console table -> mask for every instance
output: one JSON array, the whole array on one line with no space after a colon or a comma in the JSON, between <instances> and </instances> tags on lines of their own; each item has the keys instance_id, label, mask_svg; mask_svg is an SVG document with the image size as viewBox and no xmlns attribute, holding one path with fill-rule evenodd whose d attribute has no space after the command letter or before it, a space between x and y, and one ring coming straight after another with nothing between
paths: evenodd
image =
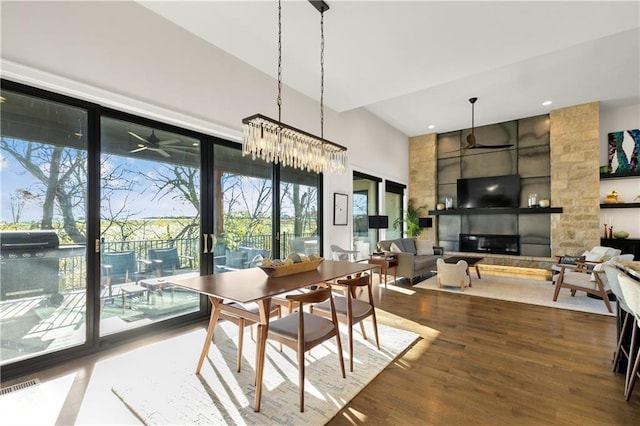
<instances>
[{"instance_id":1,"label":"console table","mask_svg":"<svg viewBox=\"0 0 640 426\"><path fill-rule=\"evenodd\" d=\"M612 247L621 250L623 254L634 254L634 260L640 260L640 239L631 239L627 238L623 239L619 238L608 239L602 238L601 241L601 246Z\"/></svg>"}]
</instances>

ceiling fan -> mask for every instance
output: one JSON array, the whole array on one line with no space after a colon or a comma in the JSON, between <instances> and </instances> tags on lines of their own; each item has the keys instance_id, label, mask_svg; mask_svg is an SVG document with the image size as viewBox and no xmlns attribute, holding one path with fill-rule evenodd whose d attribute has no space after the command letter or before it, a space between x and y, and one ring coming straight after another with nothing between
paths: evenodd
<instances>
[{"instance_id":1,"label":"ceiling fan","mask_svg":"<svg viewBox=\"0 0 640 426\"><path fill-rule=\"evenodd\" d=\"M145 138L131 131L127 133L142 142L138 144L138 147L128 152L133 153L140 152L146 150L154 151L167 158L172 157L168 151L187 148L179 145L170 145L180 141L180 139L170 139L162 141L155 135L155 131L153 129L152 132L147 138Z\"/></svg>"},{"instance_id":2,"label":"ceiling fan","mask_svg":"<svg viewBox=\"0 0 640 426\"><path fill-rule=\"evenodd\" d=\"M484 145L476 143L476 138L474 132L475 128L474 127L474 110L475 104L478 99L477 97L473 97L468 100L472 106L472 125L471 132L466 138L467 144L464 149L498 149L512 147L514 144L492 145Z\"/></svg>"}]
</instances>

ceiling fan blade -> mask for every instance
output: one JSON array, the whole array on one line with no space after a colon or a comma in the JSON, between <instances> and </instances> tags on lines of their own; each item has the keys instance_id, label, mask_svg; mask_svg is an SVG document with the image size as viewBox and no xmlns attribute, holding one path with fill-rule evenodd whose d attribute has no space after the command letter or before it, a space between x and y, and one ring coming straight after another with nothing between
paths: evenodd
<instances>
[{"instance_id":1,"label":"ceiling fan blade","mask_svg":"<svg viewBox=\"0 0 640 426\"><path fill-rule=\"evenodd\" d=\"M136 153L141 151L149 149L146 147L139 147L139 148L129 151L131 153Z\"/></svg>"},{"instance_id":2,"label":"ceiling fan blade","mask_svg":"<svg viewBox=\"0 0 640 426\"><path fill-rule=\"evenodd\" d=\"M149 141L146 139L142 137L131 131L130 131L127 133L134 137L138 139L146 144L149 144Z\"/></svg>"},{"instance_id":3,"label":"ceiling fan blade","mask_svg":"<svg viewBox=\"0 0 640 426\"><path fill-rule=\"evenodd\" d=\"M163 156L167 158L170 158L171 156L169 153L164 150L160 148L148 148L149 150L157 152Z\"/></svg>"},{"instance_id":4,"label":"ceiling fan blade","mask_svg":"<svg viewBox=\"0 0 640 426\"><path fill-rule=\"evenodd\" d=\"M165 145L177 142L181 142L181 139L173 138L175 139L170 139L162 141L159 141L158 145L161 146L165 146Z\"/></svg>"},{"instance_id":5,"label":"ceiling fan blade","mask_svg":"<svg viewBox=\"0 0 640 426\"><path fill-rule=\"evenodd\" d=\"M195 151L199 151L199 147L193 146L172 145L171 145L165 145L161 148L166 149L172 149L177 151L190 150Z\"/></svg>"},{"instance_id":6,"label":"ceiling fan blade","mask_svg":"<svg viewBox=\"0 0 640 426\"><path fill-rule=\"evenodd\" d=\"M472 148L477 149L499 149L508 148L513 146L513 144L493 145L485 145L477 144L472 147Z\"/></svg>"}]
</instances>

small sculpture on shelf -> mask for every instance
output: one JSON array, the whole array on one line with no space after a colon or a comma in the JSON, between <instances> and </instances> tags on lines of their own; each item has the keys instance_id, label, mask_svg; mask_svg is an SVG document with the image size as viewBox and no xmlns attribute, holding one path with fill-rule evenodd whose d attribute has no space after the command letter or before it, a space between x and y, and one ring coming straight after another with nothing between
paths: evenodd
<instances>
[{"instance_id":1,"label":"small sculpture on shelf","mask_svg":"<svg viewBox=\"0 0 640 426\"><path fill-rule=\"evenodd\" d=\"M609 230L608 238L611 239L613 238L613 226L611 226L610 225Z\"/></svg>"},{"instance_id":2,"label":"small sculpture on shelf","mask_svg":"<svg viewBox=\"0 0 640 426\"><path fill-rule=\"evenodd\" d=\"M619 198L619 195L617 191L613 190L606 195L604 202L606 204L613 204L624 203L624 201L623 200Z\"/></svg>"}]
</instances>

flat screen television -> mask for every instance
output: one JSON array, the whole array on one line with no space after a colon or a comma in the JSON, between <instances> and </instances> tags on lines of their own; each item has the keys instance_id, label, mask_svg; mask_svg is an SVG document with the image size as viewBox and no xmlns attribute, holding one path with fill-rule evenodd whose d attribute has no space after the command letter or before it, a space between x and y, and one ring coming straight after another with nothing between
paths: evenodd
<instances>
[{"instance_id":1,"label":"flat screen television","mask_svg":"<svg viewBox=\"0 0 640 426\"><path fill-rule=\"evenodd\" d=\"M500 176L462 179L457 179L457 196L458 208L478 208L501 207L511 207L515 208L519 207L520 199L520 179L519 175Z\"/></svg>"}]
</instances>

